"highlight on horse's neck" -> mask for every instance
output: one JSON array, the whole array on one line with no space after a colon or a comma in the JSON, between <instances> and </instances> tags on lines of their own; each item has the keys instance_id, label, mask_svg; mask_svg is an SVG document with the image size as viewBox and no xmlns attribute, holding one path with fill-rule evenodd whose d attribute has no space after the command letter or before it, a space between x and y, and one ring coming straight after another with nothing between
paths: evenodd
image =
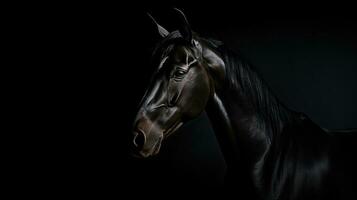
<instances>
[{"instance_id":1,"label":"highlight on horse's neck","mask_svg":"<svg viewBox=\"0 0 357 200\"><path fill-rule=\"evenodd\" d=\"M235 133L226 109L218 95L214 94L212 98L208 102L206 108L206 113L210 120L213 129L216 134L217 139L220 145L220 148L224 156L227 166L233 166L237 165L239 156L238 155L239 153L236 135Z\"/></svg>"},{"instance_id":2,"label":"highlight on horse's neck","mask_svg":"<svg viewBox=\"0 0 357 200\"><path fill-rule=\"evenodd\" d=\"M223 87L215 88L215 94L212 100L216 105L207 107L207 114L210 115L212 125L215 130L216 134L222 134L229 129L231 133L226 133L230 139L226 138L225 140L235 139L237 143L240 140L249 140L253 147L246 147L245 152L253 154L257 158L252 158L252 162L258 162L267 151L274 137L282 131L284 124L288 120L290 113L285 106L281 104L268 87L259 77L257 73L244 61L235 54L230 51L224 50L220 50L219 55L222 59L224 63L223 67L225 74L224 83L213 85L220 85ZM207 51L217 52L219 49L212 50L213 47L207 47ZM212 53L207 53L210 57L212 60ZM227 145L229 142L225 141L223 145ZM218 123L218 121L225 121L225 123ZM223 125L231 127L222 128ZM217 111L210 111L215 108ZM216 120L220 117L223 119ZM216 61L210 61L213 63ZM233 149L236 147L230 147Z\"/></svg>"}]
</instances>

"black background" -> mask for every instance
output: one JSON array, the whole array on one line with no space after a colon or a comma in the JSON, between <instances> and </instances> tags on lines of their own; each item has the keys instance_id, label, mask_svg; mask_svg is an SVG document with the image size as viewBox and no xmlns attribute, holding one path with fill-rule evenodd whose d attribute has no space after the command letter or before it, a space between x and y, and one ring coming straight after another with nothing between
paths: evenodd
<instances>
[{"instance_id":1,"label":"black background","mask_svg":"<svg viewBox=\"0 0 357 200\"><path fill-rule=\"evenodd\" d=\"M160 38L154 25L145 13L150 12L158 22L171 31L177 29L177 16L171 11L172 7L178 7L184 11L194 31L205 37L211 37L222 41L231 48L239 52L251 62L281 101L291 108L305 113L322 127L335 129L356 128L357 103L357 48L356 23L349 5L334 2L313 4L301 2L278 3L238 2L229 4L225 2L196 2L175 1L163 3L138 3L130 6L123 3L111 4L73 4L52 5L43 12L35 13L37 20L31 20L30 31L35 31L36 38L40 39L41 58L45 57L39 64L46 68L44 81L39 81L38 85L47 92L40 104L45 105L45 126L40 127L46 132L46 147L38 150L42 156L38 160L52 160L39 168L46 172L44 182L61 183L59 187L61 191L71 190L77 191L81 188L90 193L99 189L110 191L133 191L137 194L146 189L170 188L182 192L196 188L222 188L225 165L207 118L204 114L180 129L178 133L165 143L159 156L145 160L135 160L128 155L128 138L139 101L144 93L155 66L150 66L149 62L152 49Z\"/></svg>"}]
</instances>

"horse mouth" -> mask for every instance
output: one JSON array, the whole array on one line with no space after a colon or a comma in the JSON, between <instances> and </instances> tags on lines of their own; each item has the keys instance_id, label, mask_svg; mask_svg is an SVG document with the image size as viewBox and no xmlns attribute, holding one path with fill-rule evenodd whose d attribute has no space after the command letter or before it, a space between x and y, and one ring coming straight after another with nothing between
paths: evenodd
<instances>
[{"instance_id":1,"label":"horse mouth","mask_svg":"<svg viewBox=\"0 0 357 200\"><path fill-rule=\"evenodd\" d=\"M165 139L177 131L183 124L183 122L179 121L177 121L174 123L167 129L162 133L164 134L160 136L156 142L151 148L143 149L143 150L132 153L132 156L136 158L146 158L157 155L160 151L163 139Z\"/></svg>"},{"instance_id":2,"label":"horse mouth","mask_svg":"<svg viewBox=\"0 0 357 200\"><path fill-rule=\"evenodd\" d=\"M144 155L142 154L143 158L144 157L154 156L158 154L160 150L163 138L163 137L167 138L169 136L177 130L183 125L183 122L177 121L171 127L165 131L163 133L164 136L159 138L155 145L153 147L149 154Z\"/></svg>"}]
</instances>

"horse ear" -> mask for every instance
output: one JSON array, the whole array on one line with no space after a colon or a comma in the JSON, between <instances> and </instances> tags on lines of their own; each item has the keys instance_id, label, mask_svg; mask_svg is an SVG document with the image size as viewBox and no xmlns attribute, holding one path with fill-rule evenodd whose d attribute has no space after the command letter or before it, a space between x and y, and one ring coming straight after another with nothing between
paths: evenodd
<instances>
[{"instance_id":1,"label":"horse ear","mask_svg":"<svg viewBox=\"0 0 357 200\"><path fill-rule=\"evenodd\" d=\"M148 13L147 13L148 15L153 21L156 25L158 29L159 34L163 37L166 37L169 33L167 30L157 23L155 19Z\"/></svg>"},{"instance_id":2,"label":"horse ear","mask_svg":"<svg viewBox=\"0 0 357 200\"><path fill-rule=\"evenodd\" d=\"M174 8L175 11L179 13L180 18L183 23L183 24L184 25L180 26L179 31L184 39L191 43L192 44L193 44L192 33L192 31L187 19L184 13L180 10L176 8Z\"/></svg>"}]
</instances>

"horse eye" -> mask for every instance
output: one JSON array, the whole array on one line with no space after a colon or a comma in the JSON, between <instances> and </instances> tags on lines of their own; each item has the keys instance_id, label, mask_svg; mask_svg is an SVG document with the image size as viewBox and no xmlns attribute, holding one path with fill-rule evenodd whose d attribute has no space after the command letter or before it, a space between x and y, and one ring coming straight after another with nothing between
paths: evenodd
<instances>
[{"instance_id":1,"label":"horse eye","mask_svg":"<svg viewBox=\"0 0 357 200\"><path fill-rule=\"evenodd\" d=\"M174 73L174 76L177 77L179 77L185 75L187 72L181 69L178 69L180 70L176 70Z\"/></svg>"}]
</instances>

